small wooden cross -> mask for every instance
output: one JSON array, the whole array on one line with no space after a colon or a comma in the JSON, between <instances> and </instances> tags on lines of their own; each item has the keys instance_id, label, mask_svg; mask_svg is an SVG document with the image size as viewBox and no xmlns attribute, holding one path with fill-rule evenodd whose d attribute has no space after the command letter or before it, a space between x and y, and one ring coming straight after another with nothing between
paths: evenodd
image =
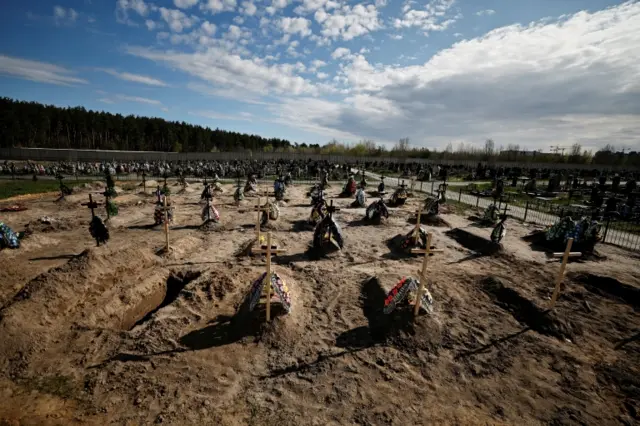
<instances>
[{"instance_id":1,"label":"small wooden cross","mask_svg":"<svg viewBox=\"0 0 640 426\"><path fill-rule=\"evenodd\" d=\"M94 201L93 202L92 196L93 195L89 194L89 201L88 203L84 203L80 204L83 206L87 206L91 211L92 220L95 215L94 209L98 207L101 204Z\"/></svg>"},{"instance_id":2,"label":"small wooden cross","mask_svg":"<svg viewBox=\"0 0 640 426\"><path fill-rule=\"evenodd\" d=\"M549 305L549 309L553 309L558 298L560 293L561 284L563 280L566 267L569 257L576 257L583 256L581 252L570 252L574 239L569 237L564 253L553 253L552 257L557 258L562 257L562 262L560 270L555 283L555 288Z\"/></svg>"},{"instance_id":3,"label":"small wooden cross","mask_svg":"<svg viewBox=\"0 0 640 426\"><path fill-rule=\"evenodd\" d=\"M341 209L333 205L333 200L331 200L329 206L326 207L327 211L330 218L332 218L332 214L337 211L340 211Z\"/></svg>"},{"instance_id":4,"label":"small wooden cross","mask_svg":"<svg viewBox=\"0 0 640 426\"><path fill-rule=\"evenodd\" d=\"M253 254L266 254L266 271L265 280L267 281L266 310L266 321L269 322L270 320L270 312L271 290L272 285L271 280L271 256L275 254L284 253L287 251L284 249L279 249L272 247L271 242L271 231L267 235L267 242L266 247L255 248L251 249Z\"/></svg>"},{"instance_id":5,"label":"small wooden cross","mask_svg":"<svg viewBox=\"0 0 640 426\"><path fill-rule=\"evenodd\" d=\"M251 210L243 209L239 210L239 212L244 213L250 211L257 212L256 233L257 240L260 241L260 235L261 237L260 229L261 215L264 211L267 215L267 223L269 219L269 207L268 203L264 205L261 205L261 199L259 195L255 204Z\"/></svg>"},{"instance_id":6,"label":"small wooden cross","mask_svg":"<svg viewBox=\"0 0 640 426\"><path fill-rule=\"evenodd\" d=\"M421 298L424 291L424 287L426 282L426 274L428 259L431 253L440 253L444 251L443 249L435 249L431 248L432 235L430 232L427 236L426 249L412 249L410 253L420 254L424 253L424 256L422 265L422 269L420 272L420 285L416 296L416 300L414 310L414 316L418 315L421 303Z\"/></svg>"},{"instance_id":7,"label":"small wooden cross","mask_svg":"<svg viewBox=\"0 0 640 426\"><path fill-rule=\"evenodd\" d=\"M164 223L165 239L165 252L168 253L170 249L169 238L169 227L168 223L169 223L168 213L170 209L167 206L167 197L165 196L163 200Z\"/></svg>"}]
</instances>

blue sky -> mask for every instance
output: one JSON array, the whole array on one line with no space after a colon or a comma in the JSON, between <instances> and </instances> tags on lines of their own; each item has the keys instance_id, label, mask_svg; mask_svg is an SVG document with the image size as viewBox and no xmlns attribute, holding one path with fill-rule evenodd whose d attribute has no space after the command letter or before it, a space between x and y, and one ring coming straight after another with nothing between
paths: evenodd
<instances>
[{"instance_id":1,"label":"blue sky","mask_svg":"<svg viewBox=\"0 0 640 426\"><path fill-rule=\"evenodd\" d=\"M481 0L394 1L284 0L43 0L6 3L0 18L0 96L128 114L152 116L309 143L324 143L334 138L348 143L364 139L391 145L399 138L410 137L411 145L444 148L447 144L481 146L486 138L493 138L498 146L548 150L550 145L568 146L576 142L594 150L610 142L617 147L640 148L640 5L637 1L623 3L604 0Z\"/></svg>"}]
</instances>

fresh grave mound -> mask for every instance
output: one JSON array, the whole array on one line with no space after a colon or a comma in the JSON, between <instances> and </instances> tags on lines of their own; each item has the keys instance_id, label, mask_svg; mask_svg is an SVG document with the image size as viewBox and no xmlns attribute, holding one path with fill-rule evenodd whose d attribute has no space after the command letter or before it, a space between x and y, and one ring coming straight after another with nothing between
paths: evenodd
<instances>
[{"instance_id":1,"label":"fresh grave mound","mask_svg":"<svg viewBox=\"0 0 640 426\"><path fill-rule=\"evenodd\" d=\"M488 239L474 234L466 230L458 228L455 228L444 233L464 247L472 251L485 255L492 255L502 251L502 245L494 243Z\"/></svg>"},{"instance_id":2,"label":"fresh grave mound","mask_svg":"<svg viewBox=\"0 0 640 426\"><path fill-rule=\"evenodd\" d=\"M305 325L309 320L309 313L304 311L304 305L296 282L278 268L278 271L272 270L272 282L278 283L280 289L272 288L271 293L270 313L271 319L269 323L266 322L266 289L265 272L259 273L244 292L241 302L237 304L236 315L231 319L232 327L235 331L253 335L259 341L273 348L292 346L298 342L305 330Z\"/></svg>"},{"instance_id":3,"label":"fresh grave mound","mask_svg":"<svg viewBox=\"0 0 640 426\"><path fill-rule=\"evenodd\" d=\"M631 305L636 309L640 309L640 288L627 284L621 282L611 277L597 275L586 273L573 273L568 275L572 280L580 283L590 292L600 296L609 298Z\"/></svg>"},{"instance_id":4,"label":"fresh grave mound","mask_svg":"<svg viewBox=\"0 0 640 426\"><path fill-rule=\"evenodd\" d=\"M413 313L414 305L397 306L389 315L384 313L385 300L388 292L382 286L379 278L373 277L365 281L362 286L359 301L369 326L359 327L348 331L338 336L336 344L340 347L353 348L363 348L378 345L390 345L408 352L414 352L418 350L437 352L442 340L442 332L440 323L436 321L432 315L422 314L415 318ZM390 288L397 282L390 282Z\"/></svg>"},{"instance_id":5,"label":"fresh grave mound","mask_svg":"<svg viewBox=\"0 0 640 426\"><path fill-rule=\"evenodd\" d=\"M445 227L452 228L449 222L442 218L442 216L438 214L439 215L426 214L422 213L420 217L420 223L426 225L436 227ZM416 224L416 219L414 215L407 220L408 223L414 225Z\"/></svg>"},{"instance_id":6,"label":"fresh grave mound","mask_svg":"<svg viewBox=\"0 0 640 426\"><path fill-rule=\"evenodd\" d=\"M568 338L574 340L576 336L582 334L581 330L578 325L566 319L562 319L555 311L550 311L540 308L534 303L520 294L517 290L506 286L501 279L493 276L489 276L479 281L480 289L489 296L493 303L510 313L519 323L539 333L562 339Z\"/></svg>"},{"instance_id":7,"label":"fresh grave mound","mask_svg":"<svg viewBox=\"0 0 640 426\"><path fill-rule=\"evenodd\" d=\"M56 218L47 216L43 216L37 220L30 221L25 227L25 233L30 234L36 232L44 233L60 231L66 231L74 228L78 226L78 223L68 218Z\"/></svg>"},{"instance_id":8,"label":"fresh grave mound","mask_svg":"<svg viewBox=\"0 0 640 426\"><path fill-rule=\"evenodd\" d=\"M20 372L22 364L38 360L46 363L47 352L73 331L70 327L74 324L89 325L111 328L114 324L111 319L122 314L123 310L110 310L111 302L119 299L118 295L126 292L152 273L157 262L150 250L140 244L116 250L107 247L94 248L86 250L60 267L52 269L31 280L10 300L1 309L0 333L3 337L0 341L0 358L10 363L6 367ZM115 309L121 305L112 305ZM0 367L7 371L4 367L0 362ZM17 353L23 354L16 358Z\"/></svg>"}]
</instances>

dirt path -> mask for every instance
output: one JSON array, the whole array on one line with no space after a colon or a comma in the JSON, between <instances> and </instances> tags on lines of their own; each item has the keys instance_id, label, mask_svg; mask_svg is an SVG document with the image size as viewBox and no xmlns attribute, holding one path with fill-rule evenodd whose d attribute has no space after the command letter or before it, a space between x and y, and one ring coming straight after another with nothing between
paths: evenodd
<instances>
[{"instance_id":1,"label":"dirt path","mask_svg":"<svg viewBox=\"0 0 640 426\"><path fill-rule=\"evenodd\" d=\"M390 219L377 227L363 224L364 209L349 208L350 199L334 199L342 209L336 215L345 235L345 250L315 261L306 254L313 232L303 224L310 211L305 187L292 187L278 220L270 224L274 237L287 252L274 259L274 268L291 289L293 311L265 326L262 307L249 316L235 314L251 284L265 268L261 257L235 256L254 235L255 216L233 205L231 184L215 202L223 222L216 231L200 231L200 184L172 198L176 211L171 237L173 252L165 257L155 254L164 242L162 230L152 226L153 196L124 191L118 199L121 213L110 222L111 239L105 247L95 247L88 233L89 211L80 206L87 192L57 204L51 196L27 202L28 211L8 214L2 218L17 231L29 223L33 231L20 250L0 252L0 424L217 424L221 425L544 424L631 424L639 421L640 403L640 275L636 257L607 245L599 248L604 260L569 263L565 289L554 313L544 314L558 265L520 239L533 229L510 221L501 252L483 255L491 229L479 227L460 215L442 214L451 227L429 227L437 247L445 250L430 260L428 285L434 298L434 314L420 316L415 323L404 309L385 317L380 311L385 294L402 276L416 275L422 259L405 257L389 248L388 240L413 228L408 219L421 200L411 198L405 207L391 209ZM57 220L49 227L38 222L45 214ZM328 194L335 197L342 187L333 186Z\"/></svg>"}]
</instances>

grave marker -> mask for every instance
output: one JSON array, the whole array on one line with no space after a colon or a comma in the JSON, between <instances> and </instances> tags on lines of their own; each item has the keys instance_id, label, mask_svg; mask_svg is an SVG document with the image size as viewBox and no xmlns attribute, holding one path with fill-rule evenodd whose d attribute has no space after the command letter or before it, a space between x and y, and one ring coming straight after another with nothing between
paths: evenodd
<instances>
[{"instance_id":1,"label":"grave marker","mask_svg":"<svg viewBox=\"0 0 640 426\"><path fill-rule=\"evenodd\" d=\"M435 249L431 248L432 235L430 232L427 236L427 241L425 249L412 249L410 253L419 254L424 253L424 256L422 265L422 269L420 272L420 284L417 292L415 305L414 312L414 316L418 315L420 307L426 281L426 275L428 260L431 253L440 253L444 251L443 249Z\"/></svg>"},{"instance_id":2,"label":"grave marker","mask_svg":"<svg viewBox=\"0 0 640 426\"><path fill-rule=\"evenodd\" d=\"M271 298L271 289L273 285L273 281L271 267L271 258L272 254L286 253L286 249L278 249L271 246L271 234L270 231L267 235L266 247L261 246L259 249L252 249L252 254L265 254L266 258L266 272L264 280L259 284L260 294L258 297L258 301L265 286L264 281L266 282L267 293L266 296L266 321L270 322L271 314L270 316ZM286 302L285 292L287 292L286 285L281 288L273 288L283 304L287 309Z\"/></svg>"},{"instance_id":3,"label":"grave marker","mask_svg":"<svg viewBox=\"0 0 640 426\"><path fill-rule=\"evenodd\" d=\"M569 257L578 257L583 254L580 252L571 252L571 249L574 239L569 237L564 253L553 253L552 257L557 258L562 257L562 262L559 273L556 279L554 291L549 305L550 310L554 309L558 297L559 297L561 285L563 280L566 267Z\"/></svg>"},{"instance_id":4,"label":"grave marker","mask_svg":"<svg viewBox=\"0 0 640 426\"><path fill-rule=\"evenodd\" d=\"M101 204L94 201L91 194L89 194L89 203L82 203L81 205L89 208L91 212L90 232L96 241L99 248L101 240L104 244L109 238L108 230L103 223L100 218L95 215L95 209Z\"/></svg>"}]
</instances>

